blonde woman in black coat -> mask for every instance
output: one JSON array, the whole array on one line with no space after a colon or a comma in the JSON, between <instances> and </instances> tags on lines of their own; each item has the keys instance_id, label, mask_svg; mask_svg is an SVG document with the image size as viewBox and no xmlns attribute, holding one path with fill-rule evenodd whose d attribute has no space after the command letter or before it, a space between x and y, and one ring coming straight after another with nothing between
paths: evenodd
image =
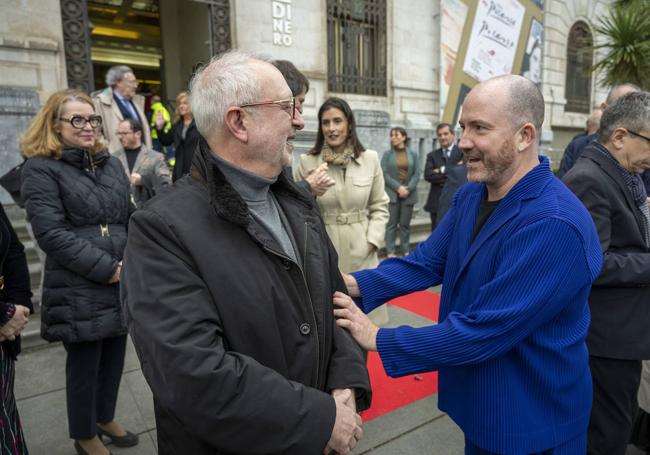
<instances>
[{"instance_id":1,"label":"blonde woman in black coat","mask_svg":"<svg viewBox=\"0 0 650 455\"><path fill-rule=\"evenodd\" d=\"M102 148L97 132L103 121L95 112L91 99L83 92L63 89L50 97L25 134L21 143L22 152L28 158L22 173L22 192L28 217L38 243L47 256L44 275L41 334L47 341L62 341L67 352L66 369L66 393L70 436L79 455L105 455L109 453L100 437L104 436L117 446L137 445L138 437L127 431L113 419L126 348L126 331L122 324L119 289L122 254L126 243L126 228L132 208L128 180L121 163Z\"/></svg>"}]
</instances>

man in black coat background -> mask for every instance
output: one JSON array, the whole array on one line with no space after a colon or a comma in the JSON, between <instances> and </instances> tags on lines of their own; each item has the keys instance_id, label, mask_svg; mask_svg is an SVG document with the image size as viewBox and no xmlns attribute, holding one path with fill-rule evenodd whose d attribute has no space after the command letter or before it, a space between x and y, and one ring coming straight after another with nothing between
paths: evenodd
<instances>
[{"instance_id":1,"label":"man in black coat background","mask_svg":"<svg viewBox=\"0 0 650 455\"><path fill-rule=\"evenodd\" d=\"M650 168L650 92L633 92L623 96L607 108L603 114L597 140L586 147L563 181L581 200L589 211L595 223L604 255L601 273L593 285L590 297L591 322L587 339L593 383L594 398L588 434L588 455L625 455L637 407L637 397L643 360L650 359L650 238L650 211L648 207L646 191L640 174Z\"/></svg>"},{"instance_id":2,"label":"man in black coat background","mask_svg":"<svg viewBox=\"0 0 650 455\"><path fill-rule=\"evenodd\" d=\"M192 79L190 101L197 127L205 140L196 151L190 174L177 181L169 192L155 197L132 217L124 266L122 293L126 321L145 375L154 395L159 453L200 455L243 454L349 454L362 436L358 412L370 405L370 383L361 350L348 333L334 323L332 293L346 289L337 267L337 258L313 198L294 184L281 170L291 162L294 133L303 120L282 74L270 64L236 51L215 58Z\"/></svg>"},{"instance_id":3,"label":"man in black coat background","mask_svg":"<svg viewBox=\"0 0 650 455\"><path fill-rule=\"evenodd\" d=\"M451 124L446 123L441 123L436 127L437 140L441 147L427 154L424 173L424 177L431 185L427 200L424 209L430 213L432 232L437 224L437 215L439 203L439 199L444 185L447 179L447 171L452 167L462 163L463 154L454 142L455 138Z\"/></svg>"}]
</instances>

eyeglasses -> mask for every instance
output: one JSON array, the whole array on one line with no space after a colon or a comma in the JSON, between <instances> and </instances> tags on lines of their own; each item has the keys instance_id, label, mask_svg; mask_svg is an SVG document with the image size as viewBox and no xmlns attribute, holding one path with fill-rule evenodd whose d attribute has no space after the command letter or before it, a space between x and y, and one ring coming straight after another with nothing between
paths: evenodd
<instances>
[{"instance_id":1,"label":"eyeglasses","mask_svg":"<svg viewBox=\"0 0 650 455\"><path fill-rule=\"evenodd\" d=\"M239 106L240 108L270 105L277 105L291 116L291 120L295 118L296 104L294 96L284 100L268 101L252 103L244 104Z\"/></svg>"},{"instance_id":2,"label":"eyeglasses","mask_svg":"<svg viewBox=\"0 0 650 455\"><path fill-rule=\"evenodd\" d=\"M629 129L627 129L628 133L632 134L633 135L644 139L649 142L650 142L650 137L648 137L644 135L638 133Z\"/></svg>"},{"instance_id":3,"label":"eyeglasses","mask_svg":"<svg viewBox=\"0 0 650 455\"><path fill-rule=\"evenodd\" d=\"M102 117L97 115L88 117L88 118L82 116L74 115L68 119L64 118L59 118L59 120L70 123L73 127L77 129L81 129L85 128L86 124L89 123L92 128L99 128L102 124Z\"/></svg>"}]
</instances>

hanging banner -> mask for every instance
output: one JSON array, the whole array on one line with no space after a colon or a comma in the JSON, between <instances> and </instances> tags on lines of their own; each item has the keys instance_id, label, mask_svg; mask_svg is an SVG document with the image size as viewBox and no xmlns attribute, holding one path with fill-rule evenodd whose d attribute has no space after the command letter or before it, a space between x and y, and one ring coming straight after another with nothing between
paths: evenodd
<instances>
[{"instance_id":1,"label":"hanging banner","mask_svg":"<svg viewBox=\"0 0 650 455\"><path fill-rule=\"evenodd\" d=\"M525 8L516 0L479 0L472 29L467 53L465 59L463 70L469 75L480 82L496 76L511 73L519 39Z\"/></svg>"},{"instance_id":2,"label":"hanging banner","mask_svg":"<svg viewBox=\"0 0 650 455\"><path fill-rule=\"evenodd\" d=\"M441 0L441 49L440 106L442 113L442 121L456 125L465 96L479 82L504 74L521 74L539 84L542 79L543 31L543 0ZM459 20L464 17L460 42L456 39ZM449 24L453 24L450 29L451 37L445 38Z\"/></svg>"},{"instance_id":3,"label":"hanging banner","mask_svg":"<svg viewBox=\"0 0 650 455\"><path fill-rule=\"evenodd\" d=\"M468 11L467 5L461 0L441 0L441 24L440 28L441 34L440 38L441 48L441 63L440 92L439 100L441 113L443 112L447 102L448 94L454 75L454 69Z\"/></svg>"}]
</instances>

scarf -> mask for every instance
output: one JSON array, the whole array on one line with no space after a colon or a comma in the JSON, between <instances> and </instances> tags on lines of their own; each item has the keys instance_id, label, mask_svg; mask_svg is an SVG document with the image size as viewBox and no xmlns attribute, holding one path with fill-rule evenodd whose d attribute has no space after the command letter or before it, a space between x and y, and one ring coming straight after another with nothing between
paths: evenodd
<instances>
[{"instance_id":1,"label":"scarf","mask_svg":"<svg viewBox=\"0 0 650 455\"><path fill-rule=\"evenodd\" d=\"M354 151L352 146L348 145L341 153L337 153L332 150L328 145L323 145L321 152L323 157L323 161L327 162L329 166L330 165L334 165L343 167L347 167L351 160L354 155Z\"/></svg>"}]
</instances>

